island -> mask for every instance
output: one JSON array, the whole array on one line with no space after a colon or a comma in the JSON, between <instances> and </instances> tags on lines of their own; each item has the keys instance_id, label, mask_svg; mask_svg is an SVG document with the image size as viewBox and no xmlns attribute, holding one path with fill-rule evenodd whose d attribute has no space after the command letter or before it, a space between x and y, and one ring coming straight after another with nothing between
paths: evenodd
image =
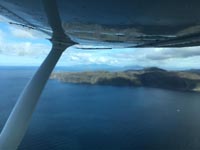
<instances>
[{"instance_id":1,"label":"island","mask_svg":"<svg viewBox=\"0 0 200 150\"><path fill-rule=\"evenodd\" d=\"M122 86L135 86L140 87L138 86L157 88L169 89L174 90L187 91L191 91L200 92L200 71L198 70L176 71L169 71L155 67L150 67L152 68L145 68L141 70L133 70L119 71L111 72L107 71L73 72L53 72L50 77L50 79L54 79L67 83L84 84L97 85L101 85Z\"/></svg>"}]
</instances>

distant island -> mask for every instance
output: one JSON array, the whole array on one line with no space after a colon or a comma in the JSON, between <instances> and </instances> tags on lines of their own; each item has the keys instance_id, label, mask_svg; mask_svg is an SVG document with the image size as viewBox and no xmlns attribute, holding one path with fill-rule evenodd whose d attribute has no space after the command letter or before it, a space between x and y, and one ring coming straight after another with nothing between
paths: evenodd
<instances>
[{"instance_id":1,"label":"distant island","mask_svg":"<svg viewBox=\"0 0 200 150\"><path fill-rule=\"evenodd\" d=\"M130 70L114 72L105 71L83 72L53 72L50 78L52 79L56 79L62 82L71 83L82 84L101 85L122 86L138 86L150 87L167 89L185 91L193 91L200 92L200 71L198 70L176 71L169 71L155 67L150 67L152 68L147 68L140 70Z\"/></svg>"}]
</instances>

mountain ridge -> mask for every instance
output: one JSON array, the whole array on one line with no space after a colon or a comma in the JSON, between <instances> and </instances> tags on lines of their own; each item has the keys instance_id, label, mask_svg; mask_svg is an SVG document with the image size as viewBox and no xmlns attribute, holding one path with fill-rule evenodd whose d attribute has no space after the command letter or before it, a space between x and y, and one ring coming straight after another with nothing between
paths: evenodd
<instances>
[{"instance_id":1,"label":"mountain ridge","mask_svg":"<svg viewBox=\"0 0 200 150\"><path fill-rule=\"evenodd\" d=\"M159 68L155 67L151 67L149 68L145 68L141 70L134 70L118 71L114 72L104 71L72 72L56 72L52 73L50 79L54 79L58 80L62 82L71 83L85 84L98 85L125 86L138 86L149 87L167 89L183 91L191 91L200 92L200 73L196 72L191 72L190 70L186 71L169 71Z\"/></svg>"}]
</instances>

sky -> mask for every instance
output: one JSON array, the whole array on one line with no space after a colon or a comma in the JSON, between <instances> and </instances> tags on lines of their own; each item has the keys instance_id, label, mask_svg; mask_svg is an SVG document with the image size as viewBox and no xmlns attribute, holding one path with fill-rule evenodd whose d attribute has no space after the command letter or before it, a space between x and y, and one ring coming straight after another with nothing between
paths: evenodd
<instances>
[{"instance_id":1,"label":"sky","mask_svg":"<svg viewBox=\"0 0 200 150\"><path fill-rule=\"evenodd\" d=\"M182 48L128 48L124 49L100 50L83 50L70 47L64 52L57 65L58 66L66 66L71 67L79 65L108 65L118 67L133 66L150 67L154 66L166 69L196 69L200 68L200 47ZM21 28L4 22L0 22L0 66L39 66L45 58L50 51L51 47L51 44L45 36L38 32L33 30Z\"/></svg>"}]
</instances>

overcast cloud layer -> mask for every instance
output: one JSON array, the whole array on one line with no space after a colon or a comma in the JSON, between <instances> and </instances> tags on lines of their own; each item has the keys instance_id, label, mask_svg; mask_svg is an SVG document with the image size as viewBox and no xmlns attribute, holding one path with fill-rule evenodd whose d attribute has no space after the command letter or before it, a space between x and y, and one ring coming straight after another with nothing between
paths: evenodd
<instances>
[{"instance_id":1,"label":"overcast cloud layer","mask_svg":"<svg viewBox=\"0 0 200 150\"><path fill-rule=\"evenodd\" d=\"M200 62L200 47L186 48L143 48L133 49L135 48L127 49L99 50L82 50L72 47L67 49L63 55L58 64L58 66L68 66L90 64L103 64L117 66L141 66L146 67L155 66L168 69L180 69L199 68ZM14 27L0 22L0 66L37 66L41 64L41 63L49 52L51 47L51 45L49 41L43 38L44 36L36 32L30 30L26 30L19 28Z\"/></svg>"}]
</instances>

